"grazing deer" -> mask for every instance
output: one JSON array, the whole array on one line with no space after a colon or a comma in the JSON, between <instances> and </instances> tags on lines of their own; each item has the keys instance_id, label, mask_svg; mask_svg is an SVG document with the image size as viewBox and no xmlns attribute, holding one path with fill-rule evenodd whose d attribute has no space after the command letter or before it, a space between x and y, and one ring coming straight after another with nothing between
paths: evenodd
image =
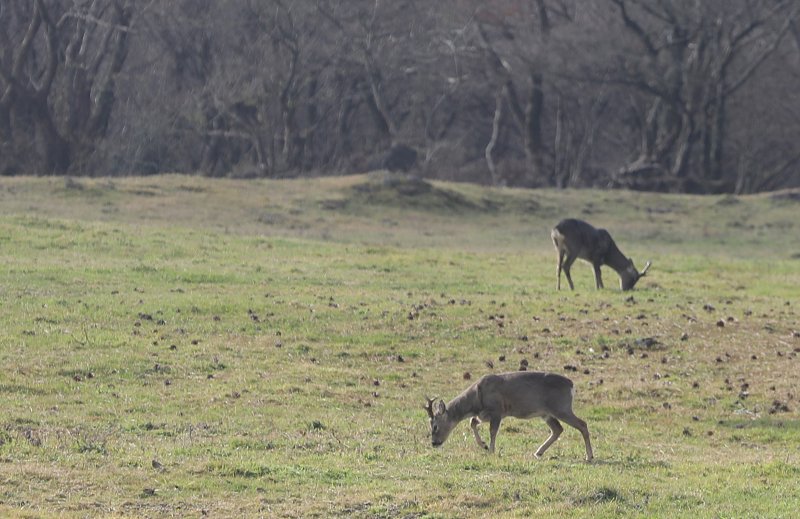
<instances>
[{"instance_id":1,"label":"grazing deer","mask_svg":"<svg viewBox=\"0 0 800 519\"><path fill-rule=\"evenodd\" d=\"M536 451L535 456L540 457L558 438L563 430L560 420L579 430L584 438L587 461L591 461L593 456L587 424L571 411L574 389L572 380L557 374L538 372L519 371L500 374L491 374L484 376L448 403L440 400L434 405L435 399L427 399L426 409L430 419L432 446L437 447L442 445L456 425L467 418L471 418L470 425L476 441L481 448L494 452L496 436L502 419L509 416L522 419L542 417L551 429L551 435ZM490 421L490 442L488 446L479 436L478 425L483 421Z\"/></svg>"},{"instance_id":2,"label":"grazing deer","mask_svg":"<svg viewBox=\"0 0 800 519\"><path fill-rule=\"evenodd\" d=\"M593 264L597 290L603 288L601 273L601 265L607 265L616 271L620 278L620 286L623 291L632 289L639 279L645 276L652 262L647 262L642 273L638 272L631 259L626 257L619 249L606 229L597 229L586 222L575 219L565 219L558 223L551 232L551 237L558 254L557 275L557 290L561 289L561 273L563 268L570 288L575 289L570 274L570 268L576 259L580 258Z\"/></svg>"}]
</instances>

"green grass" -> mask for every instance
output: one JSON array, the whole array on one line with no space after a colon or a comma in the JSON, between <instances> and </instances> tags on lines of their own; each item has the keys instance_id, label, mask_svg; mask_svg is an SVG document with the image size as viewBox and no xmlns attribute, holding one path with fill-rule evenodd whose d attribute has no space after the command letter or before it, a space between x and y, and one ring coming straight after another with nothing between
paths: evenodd
<instances>
[{"instance_id":1,"label":"green grass","mask_svg":"<svg viewBox=\"0 0 800 519\"><path fill-rule=\"evenodd\" d=\"M793 517L800 506L800 427L796 381L799 370L800 205L787 196L697 197L618 192L505 190L437 183L430 189L375 175L328 179L250 182L175 176L122 179L3 178L0 182L0 491L0 516L419 517L529 516L606 517ZM597 461L586 465L579 433L569 428L541 461L532 456L549 431L541 421L505 420L499 434L497 456L478 451L465 422L441 449L431 449L423 405L426 395L450 398L483 373L516 369L523 358L535 369L565 373L576 381L576 413L590 424ZM555 258L548 231L558 219L575 214L609 228L626 254L654 266L634 292L595 291L590 267L579 262L573 270L577 291L555 292ZM605 269L606 287L618 286L613 272Z\"/></svg>"}]
</instances>

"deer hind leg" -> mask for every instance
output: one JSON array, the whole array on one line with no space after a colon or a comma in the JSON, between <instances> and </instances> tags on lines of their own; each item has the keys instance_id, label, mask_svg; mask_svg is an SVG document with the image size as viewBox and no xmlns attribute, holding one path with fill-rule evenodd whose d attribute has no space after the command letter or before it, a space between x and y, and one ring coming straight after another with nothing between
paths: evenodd
<instances>
[{"instance_id":1,"label":"deer hind leg","mask_svg":"<svg viewBox=\"0 0 800 519\"><path fill-rule=\"evenodd\" d=\"M561 283L562 265L564 260L565 252L559 248L558 252L557 269L557 290L561 290Z\"/></svg>"},{"instance_id":2,"label":"deer hind leg","mask_svg":"<svg viewBox=\"0 0 800 519\"><path fill-rule=\"evenodd\" d=\"M559 437L563 431L563 427L561 425L558 420L552 417L547 417L545 421L551 430L551 434L548 438L537 450L535 454L537 458L541 457L545 452Z\"/></svg>"},{"instance_id":3,"label":"deer hind leg","mask_svg":"<svg viewBox=\"0 0 800 519\"><path fill-rule=\"evenodd\" d=\"M594 270L594 274L596 283L596 289L600 289L604 288L602 280L601 269L601 265L599 264L594 264L593 266Z\"/></svg>"},{"instance_id":4,"label":"deer hind leg","mask_svg":"<svg viewBox=\"0 0 800 519\"><path fill-rule=\"evenodd\" d=\"M593 458L593 453L590 438L590 434L586 422L579 418L570 410L559 415L558 418L562 421L575 428L582 434L585 443L586 455L586 460L590 462Z\"/></svg>"},{"instance_id":5,"label":"deer hind leg","mask_svg":"<svg viewBox=\"0 0 800 519\"><path fill-rule=\"evenodd\" d=\"M566 258L564 259L562 268L569 284L571 290L574 290L574 286L573 282L571 278L570 270L572 265L577 258L577 254L567 253Z\"/></svg>"},{"instance_id":6,"label":"deer hind leg","mask_svg":"<svg viewBox=\"0 0 800 519\"><path fill-rule=\"evenodd\" d=\"M479 447L485 450L489 449L488 445L482 440L479 434L478 430L478 426L481 422L478 417L473 417L471 420L470 425L476 441Z\"/></svg>"}]
</instances>

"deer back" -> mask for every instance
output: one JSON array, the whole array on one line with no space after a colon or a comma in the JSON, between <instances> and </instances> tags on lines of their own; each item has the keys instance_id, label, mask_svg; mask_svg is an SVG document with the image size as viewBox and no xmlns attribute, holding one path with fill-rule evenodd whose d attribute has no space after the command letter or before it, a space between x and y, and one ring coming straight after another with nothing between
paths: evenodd
<instances>
[{"instance_id":1,"label":"deer back","mask_svg":"<svg viewBox=\"0 0 800 519\"><path fill-rule=\"evenodd\" d=\"M573 384L571 380L558 374L526 371L486 375L477 384L476 388L479 394L483 416L527 418L538 416L548 416L571 410Z\"/></svg>"},{"instance_id":2,"label":"deer back","mask_svg":"<svg viewBox=\"0 0 800 519\"><path fill-rule=\"evenodd\" d=\"M602 264L611 246L616 247L609 233L603 229L598 229L584 221L575 219L565 219L558 223L551 234L555 246L559 251L570 255L574 255L589 262Z\"/></svg>"}]
</instances>

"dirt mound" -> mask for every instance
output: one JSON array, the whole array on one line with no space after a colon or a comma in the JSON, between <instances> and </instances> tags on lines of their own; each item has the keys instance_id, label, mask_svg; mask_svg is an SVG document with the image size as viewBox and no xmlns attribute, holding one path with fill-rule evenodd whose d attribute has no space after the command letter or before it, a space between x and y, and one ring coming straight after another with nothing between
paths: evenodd
<instances>
[{"instance_id":1,"label":"dirt mound","mask_svg":"<svg viewBox=\"0 0 800 519\"><path fill-rule=\"evenodd\" d=\"M785 202L793 202L797 203L800 202L800 189L788 189L773 193L769 198L774 202L782 203Z\"/></svg>"},{"instance_id":2,"label":"dirt mound","mask_svg":"<svg viewBox=\"0 0 800 519\"><path fill-rule=\"evenodd\" d=\"M396 173L375 173L369 175L366 181L352 187L352 202L374 205L384 205L398 207L408 207L431 210L453 210L457 211L482 209L479 205L459 193L444 188L440 188L425 180L418 177Z\"/></svg>"}]
</instances>

